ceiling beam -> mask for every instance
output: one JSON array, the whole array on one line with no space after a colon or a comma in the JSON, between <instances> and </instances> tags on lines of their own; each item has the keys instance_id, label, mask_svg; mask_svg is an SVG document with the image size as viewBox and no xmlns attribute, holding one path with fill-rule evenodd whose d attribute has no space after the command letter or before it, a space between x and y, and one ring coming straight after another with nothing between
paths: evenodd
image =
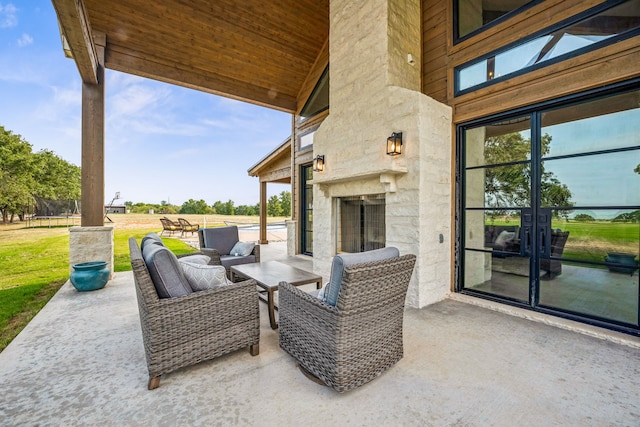
<instances>
[{"instance_id":1,"label":"ceiling beam","mask_svg":"<svg viewBox=\"0 0 640 427\"><path fill-rule=\"evenodd\" d=\"M77 66L83 83L98 84L98 60L95 46L93 41L91 27L87 15L85 6L83 0L51 0L56 11L63 41L63 48L68 57L68 49Z\"/></svg>"}]
</instances>

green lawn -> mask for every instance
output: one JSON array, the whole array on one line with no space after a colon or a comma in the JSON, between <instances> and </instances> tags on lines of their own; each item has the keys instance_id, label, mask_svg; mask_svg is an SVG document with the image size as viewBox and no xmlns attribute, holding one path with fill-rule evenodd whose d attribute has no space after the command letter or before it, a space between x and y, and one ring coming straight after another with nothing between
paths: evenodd
<instances>
[{"instance_id":1,"label":"green lawn","mask_svg":"<svg viewBox=\"0 0 640 427\"><path fill-rule=\"evenodd\" d=\"M49 229L31 228L20 228L4 230L0 232L0 286L0 352L4 349L9 343L28 323L69 278L69 232L66 227ZM145 228L141 229L114 229L114 272L130 270L128 242L129 237L141 238L147 233L158 229ZM194 249L178 239L168 238L163 240L167 246L177 254L192 252Z\"/></svg>"}]
</instances>

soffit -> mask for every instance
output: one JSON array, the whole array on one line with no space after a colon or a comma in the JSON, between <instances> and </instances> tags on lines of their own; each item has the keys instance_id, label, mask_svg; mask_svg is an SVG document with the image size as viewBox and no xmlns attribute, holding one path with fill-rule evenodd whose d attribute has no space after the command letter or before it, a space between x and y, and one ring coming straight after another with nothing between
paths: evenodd
<instances>
[{"instance_id":1,"label":"soffit","mask_svg":"<svg viewBox=\"0 0 640 427\"><path fill-rule=\"evenodd\" d=\"M294 113L298 94L328 36L329 18L328 0L215 0L164 0L160 2L150 2L146 0L83 0L92 32L106 34L105 67L112 69L192 88Z\"/></svg>"}]
</instances>

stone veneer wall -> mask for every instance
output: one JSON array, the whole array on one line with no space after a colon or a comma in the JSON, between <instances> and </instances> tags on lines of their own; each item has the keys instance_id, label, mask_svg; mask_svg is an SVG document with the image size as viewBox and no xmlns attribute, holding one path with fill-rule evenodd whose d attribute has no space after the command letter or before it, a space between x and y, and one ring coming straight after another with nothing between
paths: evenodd
<instances>
[{"instance_id":1,"label":"stone veneer wall","mask_svg":"<svg viewBox=\"0 0 640 427\"><path fill-rule=\"evenodd\" d=\"M327 276L336 245L335 197L386 193L386 246L397 246L402 253L415 253L418 260L407 298L409 306L420 307L441 300L451 291L452 250L451 235L452 213L451 108L420 93L420 0L331 0L330 53L331 74L330 95L330 114L317 131L314 140L314 154L325 155L325 172L314 174L314 270ZM386 138L394 131L403 131L404 153L400 157L386 156ZM415 64L409 64L407 54L414 56Z\"/></svg>"},{"instance_id":2,"label":"stone veneer wall","mask_svg":"<svg viewBox=\"0 0 640 427\"><path fill-rule=\"evenodd\" d=\"M114 228L110 226L97 226L87 227L77 226L70 228L70 249L69 260L70 264L69 269L72 271L71 265L79 263L94 261L106 261L112 277L113 277L114 253Z\"/></svg>"}]
</instances>

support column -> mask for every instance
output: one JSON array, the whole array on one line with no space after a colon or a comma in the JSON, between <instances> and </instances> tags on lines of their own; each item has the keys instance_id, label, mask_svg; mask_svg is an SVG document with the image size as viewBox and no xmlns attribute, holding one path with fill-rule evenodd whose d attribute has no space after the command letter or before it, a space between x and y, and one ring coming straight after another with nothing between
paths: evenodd
<instances>
[{"instance_id":1,"label":"support column","mask_svg":"<svg viewBox=\"0 0 640 427\"><path fill-rule=\"evenodd\" d=\"M260 181L260 225L259 229L260 231L259 244L268 244L267 235L267 181Z\"/></svg>"},{"instance_id":2,"label":"support column","mask_svg":"<svg viewBox=\"0 0 640 427\"><path fill-rule=\"evenodd\" d=\"M94 38L95 46L98 59L97 78L98 84L83 82L82 87L82 147L81 170L81 226L104 226L104 110L105 97L104 92L104 57L106 38L103 34Z\"/></svg>"}]
</instances>

